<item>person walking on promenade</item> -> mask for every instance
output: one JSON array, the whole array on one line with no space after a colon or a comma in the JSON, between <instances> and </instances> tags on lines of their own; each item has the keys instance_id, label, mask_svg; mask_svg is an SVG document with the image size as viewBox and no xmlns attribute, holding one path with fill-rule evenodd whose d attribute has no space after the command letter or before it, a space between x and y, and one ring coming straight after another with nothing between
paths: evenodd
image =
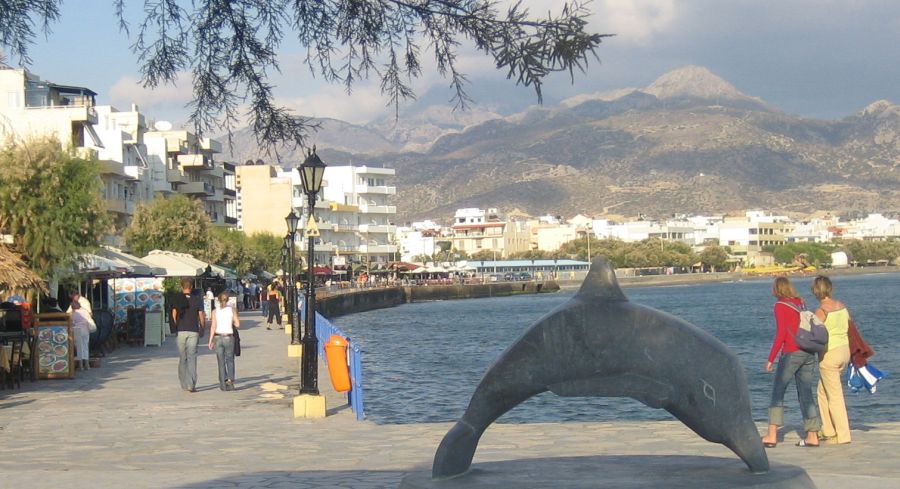
<instances>
[{"instance_id":1,"label":"person walking on promenade","mask_svg":"<svg viewBox=\"0 0 900 489\"><path fill-rule=\"evenodd\" d=\"M213 312L208 346L210 350L215 350L218 364L219 385L221 390L226 391L234 390L235 370L235 332L240 326L238 309L229 303L229 294L223 292L218 295L218 301Z\"/></svg>"},{"instance_id":2,"label":"person walking on promenade","mask_svg":"<svg viewBox=\"0 0 900 489\"><path fill-rule=\"evenodd\" d=\"M75 339L76 365L85 370L89 370L89 342L91 326L94 322L89 312L83 308L79 301L76 298L71 305L71 315L74 334Z\"/></svg>"},{"instance_id":3,"label":"person walking on promenade","mask_svg":"<svg viewBox=\"0 0 900 489\"><path fill-rule=\"evenodd\" d=\"M768 411L768 430L762 441L765 447L774 448L777 444L777 431L784 423L784 396L791 379L795 381L804 423L803 428L807 435L796 444L801 447L819 447L818 432L821 428L821 420L813 390L815 375L816 355L799 349L795 341L800 319L799 311L806 307L789 280L785 277L777 277L773 285L773 294L777 299L774 308L776 327L775 335L765 368L766 372L773 373L773 363L777 354L781 352L774 378L770 404Z\"/></svg>"},{"instance_id":4,"label":"person walking on promenade","mask_svg":"<svg viewBox=\"0 0 900 489\"><path fill-rule=\"evenodd\" d=\"M266 329L270 331L273 318L275 319L280 329L283 329L280 309L279 305L281 298L280 284L276 279L268 286L267 290L268 310L267 325Z\"/></svg>"},{"instance_id":5,"label":"person walking on promenade","mask_svg":"<svg viewBox=\"0 0 900 489\"><path fill-rule=\"evenodd\" d=\"M205 327L206 319L203 302L203 297L198 294L192 294L192 280L188 278L181 279L182 294L174 297L172 315L177 325L177 347L179 354L179 364L178 373L182 390L196 393L197 371L196 367L197 361L197 350L201 329Z\"/></svg>"},{"instance_id":6,"label":"person walking on promenade","mask_svg":"<svg viewBox=\"0 0 900 489\"><path fill-rule=\"evenodd\" d=\"M258 288L257 298L260 305L261 310L263 317L268 317L268 298L267 293L268 287L263 287L261 284Z\"/></svg>"},{"instance_id":7,"label":"person walking on promenade","mask_svg":"<svg viewBox=\"0 0 900 489\"><path fill-rule=\"evenodd\" d=\"M824 276L817 276L812 283L812 292L820 302L820 306L815 313L818 318L824 322L828 331L828 342L826 352L820 355L819 361L820 379L817 390L817 396L822 423L822 435L824 443L846 444L851 442L849 423L844 397L841 376L847 368L850 361L850 353L848 333L850 320L850 314L845 305L832 297L833 285L830 279Z\"/></svg>"}]
</instances>

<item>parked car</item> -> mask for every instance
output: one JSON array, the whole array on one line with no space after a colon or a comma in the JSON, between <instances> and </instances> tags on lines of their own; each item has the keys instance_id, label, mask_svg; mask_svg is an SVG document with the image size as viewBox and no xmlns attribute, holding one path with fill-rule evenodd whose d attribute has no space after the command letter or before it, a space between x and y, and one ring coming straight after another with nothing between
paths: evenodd
<instances>
[{"instance_id":1,"label":"parked car","mask_svg":"<svg viewBox=\"0 0 900 489\"><path fill-rule=\"evenodd\" d=\"M517 275L512 272L507 272L502 278L506 281L512 281L517 280Z\"/></svg>"},{"instance_id":2,"label":"parked car","mask_svg":"<svg viewBox=\"0 0 900 489\"><path fill-rule=\"evenodd\" d=\"M518 280L523 281L531 281L533 278L532 274L528 272L523 272L518 273Z\"/></svg>"}]
</instances>

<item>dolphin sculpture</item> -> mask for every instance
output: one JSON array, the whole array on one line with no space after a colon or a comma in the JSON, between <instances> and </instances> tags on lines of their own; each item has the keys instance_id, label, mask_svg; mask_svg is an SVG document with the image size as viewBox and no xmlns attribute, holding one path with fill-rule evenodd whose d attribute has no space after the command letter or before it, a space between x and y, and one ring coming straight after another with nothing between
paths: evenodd
<instances>
[{"instance_id":1,"label":"dolphin sculpture","mask_svg":"<svg viewBox=\"0 0 900 489\"><path fill-rule=\"evenodd\" d=\"M574 297L537 321L498 357L478 385L462 418L445 435L436 452L432 469L432 479L452 478L468 471L481 436L488 426L503 414L534 395L547 391L570 397L630 397L651 407L665 409L707 441L723 444L741 458L753 473L769 471L769 462L751 415L749 394L743 368L736 356L719 340L697 327L666 313L628 301L618 285L613 268L601 257L596 257L579 291Z\"/></svg>"}]
</instances>

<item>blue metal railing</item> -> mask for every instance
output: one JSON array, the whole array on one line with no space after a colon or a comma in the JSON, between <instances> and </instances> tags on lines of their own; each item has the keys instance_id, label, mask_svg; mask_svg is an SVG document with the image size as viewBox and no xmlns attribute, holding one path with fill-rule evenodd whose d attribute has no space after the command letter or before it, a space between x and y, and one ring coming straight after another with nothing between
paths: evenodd
<instances>
[{"instance_id":1,"label":"blue metal railing","mask_svg":"<svg viewBox=\"0 0 900 489\"><path fill-rule=\"evenodd\" d=\"M331 335L336 335L346 338L349 344L348 353L348 360L351 385L351 389L348 393L348 403L360 422L365 419L363 386L362 351L358 345L353 341L339 328L334 326L327 318L316 312L316 330L318 353L320 360L327 362L324 350L325 343ZM302 324L303 316L302 307L297 316L301 319L297 322Z\"/></svg>"}]
</instances>

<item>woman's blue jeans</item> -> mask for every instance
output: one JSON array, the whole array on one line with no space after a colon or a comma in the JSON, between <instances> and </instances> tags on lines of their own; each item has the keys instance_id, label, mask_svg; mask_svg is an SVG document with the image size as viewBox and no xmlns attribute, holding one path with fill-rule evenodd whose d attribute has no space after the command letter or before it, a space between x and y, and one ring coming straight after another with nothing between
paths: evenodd
<instances>
[{"instance_id":1,"label":"woman's blue jeans","mask_svg":"<svg viewBox=\"0 0 900 489\"><path fill-rule=\"evenodd\" d=\"M786 390L792 378L795 382L804 423L804 431L818 432L821 428L821 420L817 403L815 391L816 386L815 371L818 359L816 355L800 350L781 355L777 364L768 415L770 425L784 426L784 398Z\"/></svg>"}]
</instances>

